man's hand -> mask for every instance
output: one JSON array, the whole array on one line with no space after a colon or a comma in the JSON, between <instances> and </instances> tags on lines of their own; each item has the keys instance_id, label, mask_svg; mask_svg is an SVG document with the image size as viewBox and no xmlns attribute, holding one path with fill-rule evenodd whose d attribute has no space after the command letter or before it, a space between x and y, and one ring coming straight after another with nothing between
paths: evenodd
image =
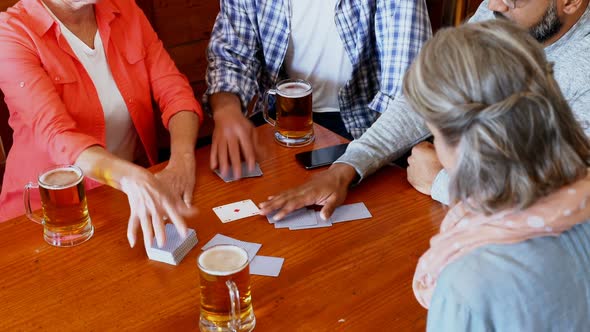
<instances>
[{"instance_id":1,"label":"man's hand","mask_svg":"<svg viewBox=\"0 0 590 332\"><path fill-rule=\"evenodd\" d=\"M274 217L275 220L279 220L289 213L304 206L315 205L322 205L321 214L322 219L327 220L338 206L345 200L349 186L356 176L356 172L353 167L342 163L334 164L326 171L319 174L309 181L298 187L286 191L278 195L269 197L269 200L260 204L261 214L266 215L274 211L278 210Z\"/></svg>"},{"instance_id":2,"label":"man's hand","mask_svg":"<svg viewBox=\"0 0 590 332\"><path fill-rule=\"evenodd\" d=\"M215 125L212 138L212 144L210 160L210 166L212 170L218 168L223 176L227 176L231 167L235 178L241 178L241 162L243 157L248 166L249 171L253 171L255 167L256 157L257 137L252 123L242 114L239 100L237 96L225 93L222 93L211 96L211 103L214 110L213 114Z\"/></svg>"},{"instance_id":3,"label":"man's hand","mask_svg":"<svg viewBox=\"0 0 590 332\"><path fill-rule=\"evenodd\" d=\"M411 155L408 159L407 177L408 181L415 189L424 194L430 195L433 183L437 175L443 168L437 157L434 145L428 142L422 142L413 147Z\"/></svg>"},{"instance_id":4,"label":"man's hand","mask_svg":"<svg viewBox=\"0 0 590 332\"><path fill-rule=\"evenodd\" d=\"M167 166L161 171L155 175L158 180L169 188L172 194L182 199L189 208L192 204L192 200L195 183L195 156L193 152L189 152L178 156L172 156Z\"/></svg>"}]
</instances>

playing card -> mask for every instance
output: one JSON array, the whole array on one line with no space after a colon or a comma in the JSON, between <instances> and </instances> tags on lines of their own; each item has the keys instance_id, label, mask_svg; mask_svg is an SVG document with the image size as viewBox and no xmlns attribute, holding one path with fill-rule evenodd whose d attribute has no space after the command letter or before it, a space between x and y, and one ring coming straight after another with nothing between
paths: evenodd
<instances>
[{"instance_id":1,"label":"playing card","mask_svg":"<svg viewBox=\"0 0 590 332\"><path fill-rule=\"evenodd\" d=\"M360 202L360 203L349 204L347 205L343 205L335 209L334 213L330 218L331 223L336 223L355 220L369 218L373 217L366 207L364 203Z\"/></svg>"},{"instance_id":2,"label":"playing card","mask_svg":"<svg viewBox=\"0 0 590 332\"><path fill-rule=\"evenodd\" d=\"M250 274L277 277L280 273L284 260L284 258L266 256L262 256L256 255L250 264Z\"/></svg>"},{"instance_id":3,"label":"playing card","mask_svg":"<svg viewBox=\"0 0 590 332\"><path fill-rule=\"evenodd\" d=\"M146 248L148 258L154 260L174 265L177 265L197 243L196 233L193 229L189 229L186 238L184 238L178 234L176 227L172 224L168 223L165 227L166 237L166 244L161 248L158 247L155 237L153 240L151 247Z\"/></svg>"},{"instance_id":4,"label":"playing card","mask_svg":"<svg viewBox=\"0 0 590 332\"><path fill-rule=\"evenodd\" d=\"M317 221L315 215L315 211L311 210L306 210L305 212L294 215L288 218L283 219L274 223L275 228L287 228L299 226L305 226L316 225Z\"/></svg>"},{"instance_id":5,"label":"playing card","mask_svg":"<svg viewBox=\"0 0 590 332\"><path fill-rule=\"evenodd\" d=\"M205 250L213 246L218 245L234 245L242 248L248 252L249 262L253 259L258 251L261 247L261 244L242 241L220 234L216 234L209 242L202 247L202 250Z\"/></svg>"},{"instance_id":6,"label":"playing card","mask_svg":"<svg viewBox=\"0 0 590 332\"><path fill-rule=\"evenodd\" d=\"M263 174L258 163L255 164L255 168L251 173L248 169L248 165L244 162L242 162L241 167L241 174L242 174L241 178L253 177L262 176ZM233 171L230 167L230 169L227 176L222 176L220 171L218 170L220 169L215 169L214 172L227 183L235 181L240 179L235 178L233 174Z\"/></svg>"},{"instance_id":7,"label":"playing card","mask_svg":"<svg viewBox=\"0 0 590 332\"><path fill-rule=\"evenodd\" d=\"M299 230L308 229L319 228L328 227L332 226L332 223L328 220L323 220L320 216L320 212L315 212L314 210L314 215L316 219L316 224L312 225L304 225L290 226L289 229L292 230Z\"/></svg>"},{"instance_id":8,"label":"playing card","mask_svg":"<svg viewBox=\"0 0 590 332\"><path fill-rule=\"evenodd\" d=\"M213 210L222 222L225 223L244 218L260 214L258 208L252 200L243 200L243 201L231 203L230 204L214 207Z\"/></svg>"},{"instance_id":9,"label":"playing card","mask_svg":"<svg viewBox=\"0 0 590 332\"><path fill-rule=\"evenodd\" d=\"M309 211L305 208L301 208L291 212L285 216L284 216L282 220L291 218L307 211ZM268 221L273 224L276 222L273 218L278 211L279 210L276 210L266 216Z\"/></svg>"}]
</instances>

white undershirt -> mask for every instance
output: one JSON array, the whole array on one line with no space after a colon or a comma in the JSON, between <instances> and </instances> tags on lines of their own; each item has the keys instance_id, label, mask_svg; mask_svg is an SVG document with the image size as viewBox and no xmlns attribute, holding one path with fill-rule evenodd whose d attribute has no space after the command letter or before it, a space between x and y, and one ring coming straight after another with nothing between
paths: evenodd
<instances>
[{"instance_id":1,"label":"white undershirt","mask_svg":"<svg viewBox=\"0 0 590 332\"><path fill-rule=\"evenodd\" d=\"M310 82L313 88L313 112L339 112L338 92L351 77L352 73L352 65L347 55L337 30L335 22L335 7L338 0L291 0L291 32L286 57L286 69L290 78L304 79Z\"/></svg>"},{"instance_id":2,"label":"white undershirt","mask_svg":"<svg viewBox=\"0 0 590 332\"><path fill-rule=\"evenodd\" d=\"M97 29L94 41L94 49L92 49L82 41L75 35L46 7L58 23L62 34L67 41L80 62L86 70L94 85L104 113L105 123L106 147L108 151L121 158L130 161L134 161L138 140L138 135L130 116L128 109L120 92L113 78L112 73L106 59L104 49L100 35Z\"/></svg>"}]
</instances>

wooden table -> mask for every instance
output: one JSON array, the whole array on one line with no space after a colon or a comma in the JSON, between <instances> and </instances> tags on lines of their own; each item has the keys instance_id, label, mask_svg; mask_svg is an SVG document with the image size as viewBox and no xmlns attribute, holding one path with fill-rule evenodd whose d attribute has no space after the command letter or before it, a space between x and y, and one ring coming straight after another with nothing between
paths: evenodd
<instances>
[{"instance_id":1,"label":"wooden table","mask_svg":"<svg viewBox=\"0 0 590 332\"><path fill-rule=\"evenodd\" d=\"M264 176L226 184L208 169L209 147L197 150L198 172L194 201L201 211L195 218L187 221L189 227L196 229L199 243L177 267L148 260L140 240L135 249L130 249L125 236L129 211L125 195L104 185L88 192L89 209L96 229L94 238L74 248L54 248L43 241L41 227L21 217L0 224L0 330L33 330L90 331L117 330L180 331L198 330L199 304L197 257L202 246L218 233L246 241L261 243L260 255L284 257L285 261L279 278L252 276L253 303L257 321L256 331L424 331L426 314L413 297L411 282L417 258L428 248L428 240L435 232L444 212L441 205L413 190L406 180L406 172L396 167L386 167L349 193L346 203L364 202L373 215L372 219L337 224L327 228L295 231L276 229L261 215L222 225L212 211L212 207L249 198L258 204L268 196L307 180L315 171L307 171L295 162L294 153L341 143L344 139L316 125L317 141L310 146L299 148L282 148L271 140L271 127L265 125L257 129L266 149L266 158L260 163Z\"/></svg>"}]
</instances>

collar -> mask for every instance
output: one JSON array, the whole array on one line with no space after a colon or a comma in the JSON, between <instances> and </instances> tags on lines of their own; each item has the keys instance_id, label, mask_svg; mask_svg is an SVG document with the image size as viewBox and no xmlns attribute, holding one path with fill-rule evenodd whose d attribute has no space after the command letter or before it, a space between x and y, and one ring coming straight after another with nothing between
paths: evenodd
<instances>
[{"instance_id":1,"label":"collar","mask_svg":"<svg viewBox=\"0 0 590 332\"><path fill-rule=\"evenodd\" d=\"M54 19L46 9L41 1L42 0L22 0L23 5L28 15L28 19L31 24L30 25L36 34L41 36L47 33L50 29L56 23ZM98 20L104 18L108 22L112 21L116 16L120 15L120 9L110 0L99 0L95 6L95 14Z\"/></svg>"}]
</instances>

